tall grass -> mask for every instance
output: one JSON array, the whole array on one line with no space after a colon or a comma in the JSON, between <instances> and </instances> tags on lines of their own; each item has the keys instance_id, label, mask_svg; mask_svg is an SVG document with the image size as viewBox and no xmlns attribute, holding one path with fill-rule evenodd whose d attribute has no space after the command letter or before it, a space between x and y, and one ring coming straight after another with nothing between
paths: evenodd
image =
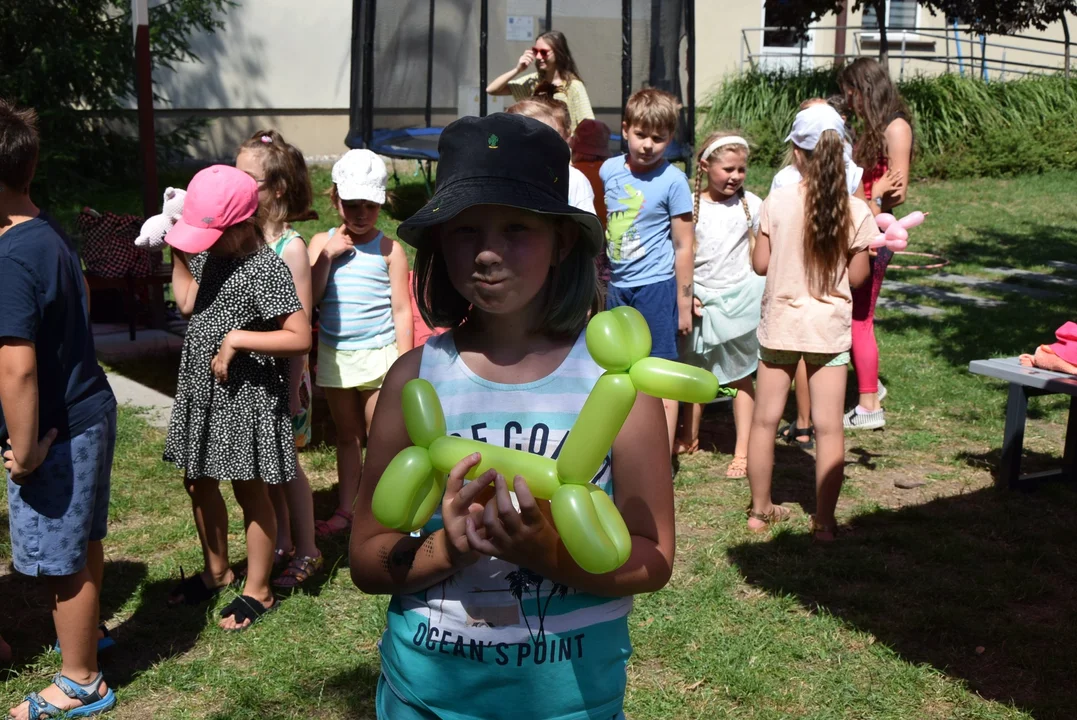
<instances>
[{"instance_id":1,"label":"tall grass","mask_svg":"<svg viewBox=\"0 0 1077 720\"><path fill-rule=\"evenodd\" d=\"M897 84L913 115L917 152L913 171L924 176L943 177L991 176L1034 173L1056 168L1077 169L1077 80L1067 81L1060 76L1032 76L1011 81L989 82L953 74L916 76ZM717 127L742 129L755 144L754 160L776 167L784 156L784 141L800 101L812 97L824 97L838 92L835 69L828 68L802 73L751 71L727 78L711 96L702 116L701 133Z\"/></svg>"}]
</instances>

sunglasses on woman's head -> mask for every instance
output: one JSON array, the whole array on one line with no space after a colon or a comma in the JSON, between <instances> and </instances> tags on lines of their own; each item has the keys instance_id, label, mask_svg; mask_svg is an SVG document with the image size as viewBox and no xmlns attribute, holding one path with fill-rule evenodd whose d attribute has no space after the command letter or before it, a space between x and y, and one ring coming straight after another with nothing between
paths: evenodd
<instances>
[{"instance_id":1,"label":"sunglasses on woman's head","mask_svg":"<svg viewBox=\"0 0 1077 720\"><path fill-rule=\"evenodd\" d=\"M534 46L531 50L533 54L537 57L542 58L548 57L553 51L549 49L542 49Z\"/></svg>"}]
</instances>

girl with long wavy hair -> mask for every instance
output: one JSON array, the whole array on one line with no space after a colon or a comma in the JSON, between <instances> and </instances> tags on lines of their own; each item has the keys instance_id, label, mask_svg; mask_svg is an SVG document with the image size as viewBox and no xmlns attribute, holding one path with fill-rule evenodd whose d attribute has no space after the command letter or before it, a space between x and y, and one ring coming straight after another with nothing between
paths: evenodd
<instances>
[{"instance_id":1,"label":"girl with long wavy hair","mask_svg":"<svg viewBox=\"0 0 1077 720\"><path fill-rule=\"evenodd\" d=\"M816 441L816 513L812 519L812 536L823 542L835 538L835 508L844 477L844 438L842 415L851 340L852 288L861 285L869 276L868 245L878 230L867 204L847 192L843 154L843 123L839 115L827 105L815 105L798 113L790 137L794 146L794 159L803 181L772 192L762 204L758 238L751 256L755 273L766 276L758 334L760 362L757 373L756 399L749 438L747 472L753 501L747 512L749 529L757 532L789 517L790 510L771 501L775 435L799 360L806 363Z\"/></svg>"},{"instance_id":2,"label":"girl with long wavy hair","mask_svg":"<svg viewBox=\"0 0 1077 720\"><path fill-rule=\"evenodd\" d=\"M554 99L564 102L569 108L570 124L566 131L571 135L582 119L595 119L588 94L570 50L565 35L559 31L551 30L540 35L533 46L521 55L515 67L493 80L486 89L487 93L494 96L511 95L516 103L533 95L541 83L552 83L557 89ZM536 70L520 77L517 77L533 64Z\"/></svg>"},{"instance_id":3,"label":"girl with long wavy hair","mask_svg":"<svg viewBox=\"0 0 1077 720\"><path fill-rule=\"evenodd\" d=\"M854 162L864 169L863 188L872 214L890 212L905 201L909 171L913 155L913 134L910 114L904 101L892 82L886 68L871 58L859 58L840 70L838 81L849 107L857 117L859 133L854 149ZM871 260L871 282L863 284L853 295L852 358L856 370L859 394L859 404L845 415L844 426L850 429L875 429L885 426L885 414L880 403L886 393L879 381L879 353L874 331L874 311L886 270L894 253L882 247Z\"/></svg>"}]
</instances>

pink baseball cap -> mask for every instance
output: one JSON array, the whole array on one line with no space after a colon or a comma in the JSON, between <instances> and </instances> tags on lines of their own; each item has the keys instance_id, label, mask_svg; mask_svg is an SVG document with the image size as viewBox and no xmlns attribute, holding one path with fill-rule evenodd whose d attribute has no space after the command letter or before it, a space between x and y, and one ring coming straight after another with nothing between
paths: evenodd
<instances>
[{"instance_id":1,"label":"pink baseball cap","mask_svg":"<svg viewBox=\"0 0 1077 720\"><path fill-rule=\"evenodd\" d=\"M218 240L226 229L253 216L258 209L258 185L250 176L234 167L223 165L214 165L197 173L188 185L181 217L164 238L168 244L186 253L197 254L206 251Z\"/></svg>"}]
</instances>

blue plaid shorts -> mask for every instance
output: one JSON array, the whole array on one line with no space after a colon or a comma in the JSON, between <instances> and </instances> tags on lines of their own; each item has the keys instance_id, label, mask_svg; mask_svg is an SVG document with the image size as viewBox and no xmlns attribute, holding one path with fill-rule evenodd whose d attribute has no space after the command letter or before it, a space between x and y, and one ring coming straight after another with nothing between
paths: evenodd
<instances>
[{"instance_id":1,"label":"blue plaid shorts","mask_svg":"<svg viewBox=\"0 0 1077 720\"><path fill-rule=\"evenodd\" d=\"M95 424L70 440L53 443L43 464L26 478L20 487L7 478L9 516L13 563L17 572L32 576L62 576L74 574L85 567L88 541L98 541L106 537L110 488L110 477L116 438L116 410L112 409Z\"/></svg>"}]
</instances>

